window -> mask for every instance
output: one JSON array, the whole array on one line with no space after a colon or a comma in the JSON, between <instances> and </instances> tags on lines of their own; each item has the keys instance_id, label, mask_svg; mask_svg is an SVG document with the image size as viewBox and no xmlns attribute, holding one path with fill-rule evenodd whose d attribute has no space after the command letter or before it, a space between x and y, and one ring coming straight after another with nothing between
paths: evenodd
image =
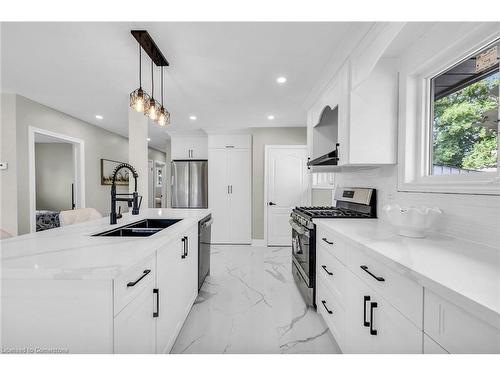
<instances>
[{"instance_id":1,"label":"window","mask_svg":"<svg viewBox=\"0 0 500 375\"><path fill-rule=\"evenodd\" d=\"M494 195L500 195L499 134L499 71L500 33L497 25L484 24L479 27L467 26L467 32L451 24L441 24L428 32L428 38L419 39L401 58L400 75L398 143L398 191L441 193ZM433 39L431 34L440 34L439 38Z\"/></svg>"},{"instance_id":2,"label":"window","mask_svg":"<svg viewBox=\"0 0 500 375\"><path fill-rule=\"evenodd\" d=\"M334 188L334 173L330 172L313 172L312 175L312 188L314 189L318 189L325 188L330 189Z\"/></svg>"},{"instance_id":3,"label":"window","mask_svg":"<svg viewBox=\"0 0 500 375\"><path fill-rule=\"evenodd\" d=\"M498 53L500 49L500 39L468 57L430 80L431 99L430 112L429 159L429 166L428 175L475 174L496 173L498 165L499 97L499 83L500 79Z\"/></svg>"}]
</instances>

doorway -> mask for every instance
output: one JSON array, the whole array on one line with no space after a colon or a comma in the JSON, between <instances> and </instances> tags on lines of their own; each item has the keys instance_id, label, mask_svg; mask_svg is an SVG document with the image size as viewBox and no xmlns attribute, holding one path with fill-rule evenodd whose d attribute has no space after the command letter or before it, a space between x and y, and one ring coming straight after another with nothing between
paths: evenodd
<instances>
[{"instance_id":1,"label":"doorway","mask_svg":"<svg viewBox=\"0 0 500 375\"><path fill-rule=\"evenodd\" d=\"M36 232L59 226L59 212L72 209L85 207L84 196L84 144L82 140L42 129L29 127L29 179L30 201L30 232Z\"/></svg>"},{"instance_id":2,"label":"doorway","mask_svg":"<svg viewBox=\"0 0 500 375\"><path fill-rule=\"evenodd\" d=\"M304 145L265 145L265 152L264 213L264 239L267 246L291 246L291 234L289 222L290 214L293 208L297 206L304 206L310 204L310 187L309 178L307 170L307 147Z\"/></svg>"},{"instance_id":3,"label":"doorway","mask_svg":"<svg viewBox=\"0 0 500 375\"><path fill-rule=\"evenodd\" d=\"M148 160L149 174L148 182L149 188L149 197L148 208L162 208L167 207L166 202L167 202L166 181L165 183L166 173L166 163L160 161L154 160Z\"/></svg>"}]
</instances>

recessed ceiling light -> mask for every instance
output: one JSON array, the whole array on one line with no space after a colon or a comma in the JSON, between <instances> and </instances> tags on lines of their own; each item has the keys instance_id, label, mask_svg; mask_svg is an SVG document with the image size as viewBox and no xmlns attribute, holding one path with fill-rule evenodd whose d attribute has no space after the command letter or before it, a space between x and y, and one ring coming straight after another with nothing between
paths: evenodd
<instances>
[{"instance_id":1,"label":"recessed ceiling light","mask_svg":"<svg viewBox=\"0 0 500 375\"><path fill-rule=\"evenodd\" d=\"M190 114L189 119L195 121L193 120L197 120L197 116L193 115L191 115Z\"/></svg>"},{"instance_id":2,"label":"recessed ceiling light","mask_svg":"<svg viewBox=\"0 0 500 375\"><path fill-rule=\"evenodd\" d=\"M151 138L148 137L147 140L149 143L151 140Z\"/></svg>"},{"instance_id":3,"label":"recessed ceiling light","mask_svg":"<svg viewBox=\"0 0 500 375\"><path fill-rule=\"evenodd\" d=\"M275 118L275 116L273 115L268 115L267 118L269 120L274 120Z\"/></svg>"},{"instance_id":4,"label":"recessed ceiling light","mask_svg":"<svg viewBox=\"0 0 500 375\"><path fill-rule=\"evenodd\" d=\"M103 119L103 116L101 115L96 115L96 117L95 115L96 119L101 120Z\"/></svg>"},{"instance_id":5,"label":"recessed ceiling light","mask_svg":"<svg viewBox=\"0 0 500 375\"><path fill-rule=\"evenodd\" d=\"M286 83L287 79L286 77L282 76L281 76L276 79L277 83L282 84Z\"/></svg>"}]
</instances>

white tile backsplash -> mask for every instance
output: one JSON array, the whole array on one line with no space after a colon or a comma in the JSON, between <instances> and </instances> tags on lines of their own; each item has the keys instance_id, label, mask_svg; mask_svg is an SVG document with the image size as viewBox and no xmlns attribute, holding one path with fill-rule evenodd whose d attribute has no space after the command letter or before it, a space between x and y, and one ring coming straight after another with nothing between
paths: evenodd
<instances>
[{"instance_id":1,"label":"white tile backsplash","mask_svg":"<svg viewBox=\"0 0 500 375\"><path fill-rule=\"evenodd\" d=\"M500 196L431 193L397 192L397 166L384 166L383 167L352 172L336 173L336 185L341 186L368 187L376 188L378 203L377 208L379 219L384 220L381 209L387 203L396 202L403 206L437 206L443 211L443 216L437 225L436 230L458 238L468 240L495 247L500 247Z\"/></svg>"}]
</instances>

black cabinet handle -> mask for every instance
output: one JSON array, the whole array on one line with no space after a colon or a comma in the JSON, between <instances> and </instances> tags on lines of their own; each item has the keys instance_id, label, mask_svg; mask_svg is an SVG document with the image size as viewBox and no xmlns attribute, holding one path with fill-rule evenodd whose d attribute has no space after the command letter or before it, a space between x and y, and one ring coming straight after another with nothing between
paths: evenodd
<instances>
[{"instance_id":1,"label":"black cabinet handle","mask_svg":"<svg viewBox=\"0 0 500 375\"><path fill-rule=\"evenodd\" d=\"M147 269L145 270L144 270L142 275L135 281L133 282L129 282L127 283L127 287L133 287L138 283L151 272L151 270Z\"/></svg>"},{"instance_id":2,"label":"black cabinet handle","mask_svg":"<svg viewBox=\"0 0 500 375\"><path fill-rule=\"evenodd\" d=\"M329 271L328 270L326 267L326 265L323 265L321 266L328 275L333 276L333 273Z\"/></svg>"},{"instance_id":3,"label":"black cabinet handle","mask_svg":"<svg viewBox=\"0 0 500 375\"><path fill-rule=\"evenodd\" d=\"M185 257L189 256L188 255L188 248L189 246L188 241L188 237L186 236L184 236L184 240L185 252Z\"/></svg>"},{"instance_id":4,"label":"black cabinet handle","mask_svg":"<svg viewBox=\"0 0 500 375\"><path fill-rule=\"evenodd\" d=\"M377 335L377 330L373 328L374 308L377 308L378 306L377 302L371 302L370 305L370 334L373 335Z\"/></svg>"},{"instance_id":5,"label":"black cabinet handle","mask_svg":"<svg viewBox=\"0 0 500 375\"><path fill-rule=\"evenodd\" d=\"M181 240L183 244L183 246L181 258L184 259L186 258L186 237L183 237Z\"/></svg>"},{"instance_id":6,"label":"black cabinet handle","mask_svg":"<svg viewBox=\"0 0 500 375\"><path fill-rule=\"evenodd\" d=\"M327 238L322 238L322 240L330 245L333 245L334 243L327 240Z\"/></svg>"},{"instance_id":7,"label":"black cabinet handle","mask_svg":"<svg viewBox=\"0 0 500 375\"><path fill-rule=\"evenodd\" d=\"M384 282L386 280L382 277L379 277L370 272L367 266L365 265L363 265L359 267L375 279L380 282Z\"/></svg>"},{"instance_id":8,"label":"black cabinet handle","mask_svg":"<svg viewBox=\"0 0 500 375\"><path fill-rule=\"evenodd\" d=\"M370 325L371 324L367 321L366 312L366 303L370 301L370 296L364 296L363 303L364 307L363 308L364 313L363 314L363 326L365 327L369 327Z\"/></svg>"},{"instance_id":9,"label":"black cabinet handle","mask_svg":"<svg viewBox=\"0 0 500 375\"><path fill-rule=\"evenodd\" d=\"M323 300L321 301L325 309L328 313L329 314L333 314L333 311L329 310L327 306L326 307L326 302L327 301Z\"/></svg>"},{"instance_id":10,"label":"black cabinet handle","mask_svg":"<svg viewBox=\"0 0 500 375\"><path fill-rule=\"evenodd\" d=\"M153 312L153 317L159 317L159 289L155 288L153 290L153 294L156 294L156 311Z\"/></svg>"}]
</instances>

